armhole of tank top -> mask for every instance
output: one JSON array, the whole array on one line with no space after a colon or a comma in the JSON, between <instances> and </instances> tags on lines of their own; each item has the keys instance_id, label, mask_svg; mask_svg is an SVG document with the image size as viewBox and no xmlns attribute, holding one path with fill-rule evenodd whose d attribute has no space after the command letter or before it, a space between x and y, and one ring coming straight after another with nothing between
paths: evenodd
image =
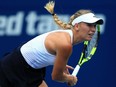
<instances>
[{"instance_id":1,"label":"armhole of tank top","mask_svg":"<svg viewBox=\"0 0 116 87\"><path fill-rule=\"evenodd\" d=\"M70 34L71 40L72 45L73 43L73 33L71 29L68 33Z\"/></svg>"},{"instance_id":2,"label":"armhole of tank top","mask_svg":"<svg viewBox=\"0 0 116 87\"><path fill-rule=\"evenodd\" d=\"M50 55L51 55L55 56L53 54L49 53L47 49L46 50L45 42L46 38L51 32L47 34L44 39L42 43L43 43L44 51ZM73 34L72 30L70 30L66 32L69 33L71 39L71 43L73 43ZM59 29L59 31L60 31L60 30ZM53 32L54 32L54 31L53 30Z\"/></svg>"},{"instance_id":3,"label":"armhole of tank top","mask_svg":"<svg viewBox=\"0 0 116 87\"><path fill-rule=\"evenodd\" d=\"M49 53L47 49L46 48L45 43L46 37L51 33L48 33L45 37L42 43L43 43L43 48L46 53L50 55L55 56L53 54Z\"/></svg>"}]
</instances>

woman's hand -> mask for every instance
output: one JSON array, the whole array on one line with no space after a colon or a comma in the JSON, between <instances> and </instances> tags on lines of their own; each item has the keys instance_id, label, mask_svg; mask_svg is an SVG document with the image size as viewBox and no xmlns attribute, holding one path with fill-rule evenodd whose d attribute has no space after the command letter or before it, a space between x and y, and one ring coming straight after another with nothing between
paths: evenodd
<instances>
[{"instance_id":1,"label":"woman's hand","mask_svg":"<svg viewBox=\"0 0 116 87\"><path fill-rule=\"evenodd\" d=\"M70 75L69 69L74 70L74 68L72 66L66 65L66 67L64 71L64 73Z\"/></svg>"},{"instance_id":2,"label":"woman's hand","mask_svg":"<svg viewBox=\"0 0 116 87\"><path fill-rule=\"evenodd\" d=\"M66 65L66 67L64 71L65 75L66 73L69 80L67 83L68 86L72 86L76 85L77 81L77 77L76 76L72 76L69 71L69 69L74 70L74 68L72 66Z\"/></svg>"},{"instance_id":3,"label":"woman's hand","mask_svg":"<svg viewBox=\"0 0 116 87\"><path fill-rule=\"evenodd\" d=\"M70 79L67 83L68 86L72 86L76 85L76 84L78 80L76 76L74 76L70 75L69 77Z\"/></svg>"}]
</instances>

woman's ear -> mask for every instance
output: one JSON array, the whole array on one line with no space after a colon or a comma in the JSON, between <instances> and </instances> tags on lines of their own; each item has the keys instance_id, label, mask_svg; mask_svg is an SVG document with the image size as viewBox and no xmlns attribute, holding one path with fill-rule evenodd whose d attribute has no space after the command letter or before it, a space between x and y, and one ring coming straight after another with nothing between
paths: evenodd
<instances>
[{"instance_id":1,"label":"woman's ear","mask_svg":"<svg viewBox=\"0 0 116 87\"><path fill-rule=\"evenodd\" d=\"M76 26L74 26L76 31L79 31L79 27L77 22L75 25Z\"/></svg>"}]
</instances>

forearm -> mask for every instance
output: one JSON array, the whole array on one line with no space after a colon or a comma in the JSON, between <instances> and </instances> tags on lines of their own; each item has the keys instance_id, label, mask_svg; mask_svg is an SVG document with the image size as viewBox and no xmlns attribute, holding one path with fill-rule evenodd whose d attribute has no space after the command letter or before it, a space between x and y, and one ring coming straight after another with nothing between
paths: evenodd
<instances>
[{"instance_id":1,"label":"forearm","mask_svg":"<svg viewBox=\"0 0 116 87\"><path fill-rule=\"evenodd\" d=\"M64 83L64 82L68 82L72 81L73 77L73 76L68 74L62 73L64 74L60 74L53 76L52 77L53 80Z\"/></svg>"}]
</instances>

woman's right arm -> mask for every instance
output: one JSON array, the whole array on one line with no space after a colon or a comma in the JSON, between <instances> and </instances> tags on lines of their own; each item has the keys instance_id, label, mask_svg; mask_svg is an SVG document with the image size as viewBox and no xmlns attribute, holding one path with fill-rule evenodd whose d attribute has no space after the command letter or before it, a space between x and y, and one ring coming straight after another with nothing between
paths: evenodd
<instances>
[{"instance_id":1,"label":"woman's right arm","mask_svg":"<svg viewBox=\"0 0 116 87\"><path fill-rule=\"evenodd\" d=\"M77 81L77 78L76 77L71 75L64 72L69 58L72 52L72 45L67 43L62 43L62 44L57 46L56 53L56 58L53 69L52 74L52 79L60 82L65 82L69 84L71 86L75 85Z\"/></svg>"}]
</instances>

